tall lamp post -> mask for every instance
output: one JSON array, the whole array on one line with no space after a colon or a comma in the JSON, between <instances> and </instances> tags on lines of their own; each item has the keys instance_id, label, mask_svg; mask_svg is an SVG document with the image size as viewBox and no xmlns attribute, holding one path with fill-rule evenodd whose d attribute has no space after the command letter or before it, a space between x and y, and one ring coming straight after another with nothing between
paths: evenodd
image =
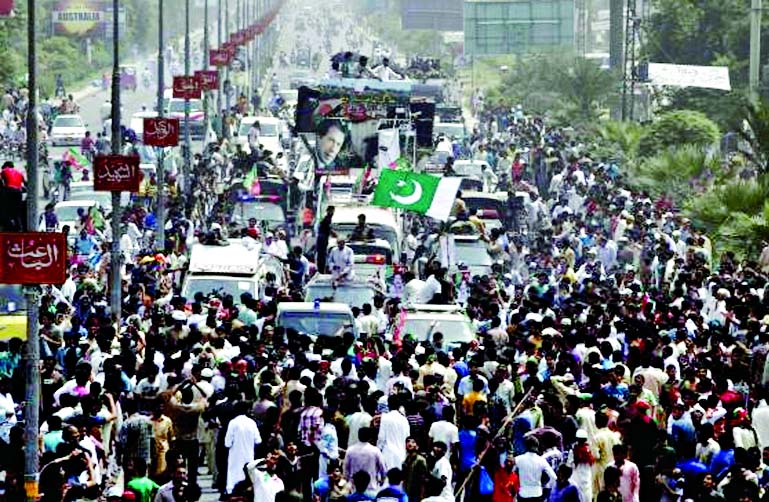
<instances>
[{"instance_id":1,"label":"tall lamp post","mask_svg":"<svg viewBox=\"0 0 769 502\"><path fill-rule=\"evenodd\" d=\"M24 291L28 305L27 324L27 341L24 352L26 385L25 392L25 433L26 437L24 474L27 501L36 501L38 497L39 464L38 459L39 410L40 404L40 371L39 367L40 353L38 325L38 308L39 294L36 287L25 287ZM38 226L37 215L38 186L37 177L38 151L37 90L36 77L35 0L27 0L28 17L27 21L28 67L28 82L29 100L26 120L27 136L27 230L34 231Z\"/></svg>"},{"instance_id":2,"label":"tall lamp post","mask_svg":"<svg viewBox=\"0 0 769 502\"><path fill-rule=\"evenodd\" d=\"M209 66L209 27L208 4L208 0L204 0L204 34L201 69L206 72ZM204 149L208 138L209 120L209 92L207 89L203 89L204 129L204 133L202 142Z\"/></svg>"},{"instance_id":3,"label":"tall lamp post","mask_svg":"<svg viewBox=\"0 0 769 502\"><path fill-rule=\"evenodd\" d=\"M219 134L222 139L224 135L223 133L224 127L223 121L222 106L223 82L223 75L219 75L218 83L217 104L217 114L219 118ZM220 49L223 41L222 34L223 25L222 22L222 0L218 0L217 32L217 47Z\"/></svg>"},{"instance_id":4,"label":"tall lamp post","mask_svg":"<svg viewBox=\"0 0 769 502\"><path fill-rule=\"evenodd\" d=\"M164 164L165 158L163 147L158 147L158 155L157 178L158 187L157 194L157 227L156 250L163 252L165 249L165 231L166 209L165 178ZM163 101L165 72L164 65L164 0L159 0L158 46L157 77L157 112L159 117L164 117L164 99Z\"/></svg>"},{"instance_id":5,"label":"tall lamp post","mask_svg":"<svg viewBox=\"0 0 769 502\"><path fill-rule=\"evenodd\" d=\"M110 303L113 320L119 329L121 315L122 303L121 292L122 294L121 275L122 256L120 248L122 209L120 191L112 191L112 208L111 223L112 235L111 250ZM119 155L122 148L120 102L120 85L119 52L119 0L113 0L113 60L111 110L111 147L113 155Z\"/></svg>"},{"instance_id":6,"label":"tall lamp post","mask_svg":"<svg viewBox=\"0 0 769 502\"><path fill-rule=\"evenodd\" d=\"M225 99L225 103L226 111L223 115L223 117L228 117L230 110L232 88L232 84L230 80L230 65L225 66L225 82L228 84L224 87ZM229 0L225 0L225 33L227 37L229 37L230 29L230 17L229 13L230 7Z\"/></svg>"},{"instance_id":7,"label":"tall lamp post","mask_svg":"<svg viewBox=\"0 0 769 502\"><path fill-rule=\"evenodd\" d=\"M188 197L192 194L191 182L192 178L191 153L190 118L190 102L188 97L185 97L184 116L184 126L185 153L184 157L185 169L184 185L185 191ZM184 41L185 59L185 75L190 77L190 0L185 0L185 37Z\"/></svg>"}]
</instances>

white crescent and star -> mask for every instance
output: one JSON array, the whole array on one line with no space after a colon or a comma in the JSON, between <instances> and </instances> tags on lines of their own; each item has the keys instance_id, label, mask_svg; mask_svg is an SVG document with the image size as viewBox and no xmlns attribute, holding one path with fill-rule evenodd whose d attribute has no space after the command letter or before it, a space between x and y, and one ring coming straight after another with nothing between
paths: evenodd
<instances>
[{"instance_id":1,"label":"white crescent and star","mask_svg":"<svg viewBox=\"0 0 769 502\"><path fill-rule=\"evenodd\" d=\"M414 180L405 181L401 180L397 182L397 187L400 188L405 187L410 182L413 186L413 193L408 196L401 196L391 192L389 194L393 201L399 204L404 205L412 205L416 203L421 199L422 195L422 187L420 183Z\"/></svg>"}]
</instances>

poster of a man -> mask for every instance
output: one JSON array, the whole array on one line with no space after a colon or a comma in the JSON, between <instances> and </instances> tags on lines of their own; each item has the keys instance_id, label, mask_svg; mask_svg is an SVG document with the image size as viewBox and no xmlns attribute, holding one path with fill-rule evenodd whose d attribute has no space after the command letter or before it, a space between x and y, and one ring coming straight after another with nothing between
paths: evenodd
<instances>
[{"instance_id":1,"label":"poster of a man","mask_svg":"<svg viewBox=\"0 0 769 502\"><path fill-rule=\"evenodd\" d=\"M336 166L336 160L346 141L346 133L344 127L339 120L328 119L321 122L317 128L317 139L315 155L317 160L317 169L324 170L333 170Z\"/></svg>"}]
</instances>

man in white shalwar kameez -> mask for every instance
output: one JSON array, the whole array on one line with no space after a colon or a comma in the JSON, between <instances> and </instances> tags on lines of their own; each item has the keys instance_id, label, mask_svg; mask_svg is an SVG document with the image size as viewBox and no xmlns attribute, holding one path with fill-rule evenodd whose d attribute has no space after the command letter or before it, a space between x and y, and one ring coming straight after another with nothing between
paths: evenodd
<instances>
[{"instance_id":1,"label":"man in white shalwar kameez","mask_svg":"<svg viewBox=\"0 0 769 502\"><path fill-rule=\"evenodd\" d=\"M262 440L256 422L247 416L249 408L247 403L239 402L236 407L237 415L229 424L225 438L225 446L229 449L227 469L226 488L227 493L231 493L238 482L245 480L244 466L254 460L254 449Z\"/></svg>"},{"instance_id":2,"label":"man in white shalwar kameez","mask_svg":"<svg viewBox=\"0 0 769 502\"><path fill-rule=\"evenodd\" d=\"M382 452L384 462L387 471L393 468L401 468L407 456L405 445L410 432L409 422L400 410L400 399L397 395L393 395L388 398L388 407L390 411L384 413L381 417L377 446Z\"/></svg>"}]
</instances>

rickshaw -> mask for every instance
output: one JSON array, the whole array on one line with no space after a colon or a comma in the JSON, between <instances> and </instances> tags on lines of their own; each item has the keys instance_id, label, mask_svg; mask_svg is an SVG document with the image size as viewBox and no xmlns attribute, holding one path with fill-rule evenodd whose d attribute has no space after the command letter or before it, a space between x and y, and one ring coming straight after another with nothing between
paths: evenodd
<instances>
[{"instance_id":1,"label":"rickshaw","mask_svg":"<svg viewBox=\"0 0 769 502\"><path fill-rule=\"evenodd\" d=\"M121 90L129 89L136 92L138 85L138 76L137 69L135 65L120 65L120 84Z\"/></svg>"}]
</instances>

